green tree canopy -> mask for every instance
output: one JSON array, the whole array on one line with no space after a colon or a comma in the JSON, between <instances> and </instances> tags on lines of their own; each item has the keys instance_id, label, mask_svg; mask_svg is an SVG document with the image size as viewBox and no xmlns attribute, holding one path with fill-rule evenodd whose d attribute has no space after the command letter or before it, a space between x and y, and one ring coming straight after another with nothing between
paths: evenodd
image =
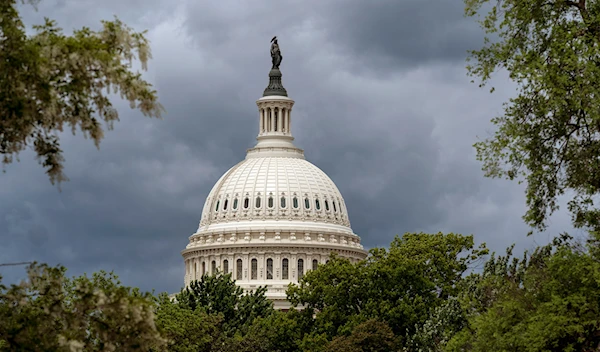
<instances>
[{"instance_id":1,"label":"green tree canopy","mask_svg":"<svg viewBox=\"0 0 600 352\"><path fill-rule=\"evenodd\" d=\"M260 287L254 291L245 293L243 289L235 284L235 280L232 280L231 273L225 274L218 272L214 275L204 274L199 280L193 281L176 296L176 300L180 306L185 307L191 310L201 309L209 314L218 314L222 316L225 330L229 333L234 333L241 329L244 333L257 317L266 317L273 313L273 304L265 297L266 287Z\"/></svg>"},{"instance_id":2,"label":"green tree canopy","mask_svg":"<svg viewBox=\"0 0 600 352\"><path fill-rule=\"evenodd\" d=\"M51 267L44 265L32 264L28 269L28 279L20 284L7 287L0 284L0 349L8 351L145 351L161 349L165 343L155 326L153 297L148 293L142 293L138 290L121 285L116 276L102 272L96 273L90 278L85 276L69 279L64 276L66 270L62 267Z\"/></svg>"},{"instance_id":3,"label":"green tree canopy","mask_svg":"<svg viewBox=\"0 0 600 352\"><path fill-rule=\"evenodd\" d=\"M400 237L396 237L388 250L381 248L372 249L367 260L352 265L348 260L333 256L328 263L306 274L298 286L293 286L288 289L288 299L295 305L302 305L305 318L314 318L313 325L307 331L315 342L324 336L328 341L340 335L350 336L356 326L373 318L388 325L395 335L404 339L415 332L416 328L426 322L432 312L450 297L457 296L462 276L470 267L482 260L482 256L487 253L486 247L474 248L473 237L453 234L438 234L408 233Z\"/></svg>"},{"instance_id":4,"label":"green tree canopy","mask_svg":"<svg viewBox=\"0 0 600 352\"><path fill-rule=\"evenodd\" d=\"M102 21L102 30L94 31L88 28L77 30L71 35L65 35L53 20L46 19L45 24L34 26L35 34L29 37L17 10L17 0L2 0L0 4L0 121L0 155L4 165L11 163L16 156L28 147L32 147L53 184L66 180L63 153L59 141L59 133L67 126L74 134L78 130L98 146L103 137L102 120L110 130L120 116L109 99L111 93L117 93L146 116L160 117L163 108L158 102L156 93L138 72L132 70L133 59L139 59L144 70L151 55L148 41L142 33L136 32L117 19L113 21Z\"/></svg>"},{"instance_id":5,"label":"green tree canopy","mask_svg":"<svg viewBox=\"0 0 600 352\"><path fill-rule=\"evenodd\" d=\"M483 273L472 275L465 283L461 300L468 319L468 325L449 342L448 351L597 351L600 344L600 300L600 259L590 250L574 242L566 235L555 240L552 244L535 249L531 254L526 254L521 258L512 257L510 248L506 256L492 257L486 264Z\"/></svg>"},{"instance_id":6,"label":"green tree canopy","mask_svg":"<svg viewBox=\"0 0 600 352\"><path fill-rule=\"evenodd\" d=\"M546 229L548 217L558 208L557 198L567 192L570 198L568 206L575 226L600 229L600 212L597 206L600 184L600 79L600 2L580 0L498 0L480 23L488 37L483 48L471 52L468 70L471 75L480 79L482 86L489 83L493 73L501 69L508 71L510 77L518 86L518 94L505 105L504 114L493 119L498 129L493 137L475 144L478 157L482 161L486 176L525 180L528 209L524 217L527 223L540 230ZM465 0L467 16L476 16L491 0Z\"/></svg>"}]
</instances>

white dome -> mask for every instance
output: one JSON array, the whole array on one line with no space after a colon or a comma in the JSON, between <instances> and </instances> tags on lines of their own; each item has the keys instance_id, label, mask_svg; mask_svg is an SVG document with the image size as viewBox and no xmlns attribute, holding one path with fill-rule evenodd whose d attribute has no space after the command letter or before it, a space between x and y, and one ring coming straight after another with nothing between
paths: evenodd
<instances>
[{"instance_id":1,"label":"white dome","mask_svg":"<svg viewBox=\"0 0 600 352\"><path fill-rule=\"evenodd\" d=\"M305 160L303 151L293 144L291 111L294 104L281 84L281 72L271 69L269 85L264 94L275 93L279 95L265 95L257 101L259 112L259 131L256 146L248 150L245 159L230 169L218 180L206 199L198 229L189 238L189 243L182 252L186 268L184 280L185 286L205 274L212 274L219 270L232 275L238 285L246 290L253 290L260 286L267 285L267 297L273 301L276 307L283 308L290 306L286 300L286 289L290 283L296 283L308 272L327 262L332 252L353 262L357 262L367 256L358 236L352 232L343 198L333 181L319 168Z\"/></svg>"},{"instance_id":2,"label":"white dome","mask_svg":"<svg viewBox=\"0 0 600 352\"><path fill-rule=\"evenodd\" d=\"M241 225L250 222L274 220L312 222L334 225L344 232L352 232L343 198L333 181L320 169L304 159L287 157L256 157L246 159L233 167L222 176L212 189L205 203L199 230L204 231L223 227L227 222Z\"/></svg>"}]
</instances>

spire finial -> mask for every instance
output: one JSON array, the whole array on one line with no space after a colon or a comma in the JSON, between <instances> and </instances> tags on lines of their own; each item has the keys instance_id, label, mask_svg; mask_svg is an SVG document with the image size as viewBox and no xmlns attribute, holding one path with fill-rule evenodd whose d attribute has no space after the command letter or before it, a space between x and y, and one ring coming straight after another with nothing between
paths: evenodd
<instances>
[{"instance_id":1,"label":"spire finial","mask_svg":"<svg viewBox=\"0 0 600 352\"><path fill-rule=\"evenodd\" d=\"M282 57L278 42L277 36L274 36L271 40L271 47L270 51L272 59L272 68L269 73L269 83L268 87L264 90L263 96L287 96L287 90L283 87L281 78L282 74L279 69L282 59Z\"/></svg>"}]
</instances>

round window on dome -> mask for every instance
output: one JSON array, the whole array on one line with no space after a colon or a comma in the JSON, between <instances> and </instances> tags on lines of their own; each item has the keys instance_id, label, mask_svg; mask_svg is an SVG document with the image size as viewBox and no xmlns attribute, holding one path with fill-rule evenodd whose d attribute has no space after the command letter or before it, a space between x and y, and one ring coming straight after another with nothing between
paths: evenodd
<instances>
[{"instance_id":1,"label":"round window on dome","mask_svg":"<svg viewBox=\"0 0 600 352\"><path fill-rule=\"evenodd\" d=\"M273 208L274 204L273 197L269 197L268 200L268 206L269 208Z\"/></svg>"},{"instance_id":2,"label":"round window on dome","mask_svg":"<svg viewBox=\"0 0 600 352\"><path fill-rule=\"evenodd\" d=\"M315 201L315 206L317 210L320 210L321 209L319 200L317 198Z\"/></svg>"},{"instance_id":3,"label":"round window on dome","mask_svg":"<svg viewBox=\"0 0 600 352\"><path fill-rule=\"evenodd\" d=\"M238 206L238 200L236 197L233 202L233 210L236 210Z\"/></svg>"},{"instance_id":4,"label":"round window on dome","mask_svg":"<svg viewBox=\"0 0 600 352\"><path fill-rule=\"evenodd\" d=\"M244 209L248 209L249 205L249 199L247 196L244 200Z\"/></svg>"},{"instance_id":5,"label":"round window on dome","mask_svg":"<svg viewBox=\"0 0 600 352\"><path fill-rule=\"evenodd\" d=\"M281 208L285 208L286 206L286 200L284 196L282 196L280 200L280 204Z\"/></svg>"},{"instance_id":6,"label":"round window on dome","mask_svg":"<svg viewBox=\"0 0 600 352\"><path fill-rule=\"evenodd\" d=\"M306 209L310 209L310 202L308 198L305 198L305 207Z\"/></svg>"},{"instance_id":7,"label":"round window on dome","mask_svg":"<svg viewBox=\"0 0 600 352\"><path fill-rule=\"evenodd\" d=\"M325 202L325 207L326 211L329 211L330 210L328 201L326 199Z\"/></svg>"},{"instance_id":8,"label":"round window on dome","mask_svg":"<svg viewBox=\"0 0 600 352\"><path fill-rule=\"evenodd\" d=\"M256 198L255 204L255 208L260 208L261 206L261 200L260 196Z\"/></svg>"},{"instance_id":9,"label":"round window on dome","mask_svg":"<svg viewBox=\"0 0 600 352\"><path fill-rule=\"evenodd\" d=\"M298 200L297 197L294 197L293 200L293 207L297 209L299 206Z\"/></svg>"}]
</instances>

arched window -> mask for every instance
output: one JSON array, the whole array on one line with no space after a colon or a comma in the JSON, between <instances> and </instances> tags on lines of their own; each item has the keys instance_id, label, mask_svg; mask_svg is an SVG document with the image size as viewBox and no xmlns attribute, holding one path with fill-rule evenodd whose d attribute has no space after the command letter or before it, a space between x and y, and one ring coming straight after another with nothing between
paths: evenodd
<instances>
[{"instance_id":1,"label":"arched window","mask_svg":"<svg viewBox=\"0 0 600 352\"><path fill-rule=\"evenodd\" d=\"M329 211L329 204L327 200L325 200L324 204L325 202L325 207L326 211Z\"/></svg>"},{"instance_id":2,"label":"arched window","mask_svg":"<svg viewBox=\"0 0 600 352\"><path fill-rule=\"evenodd\" d=\"M333 205L334 212L337 212L336 204L335 201L332 201L332 205Z\"/></svg>"},{"instance_id":3,"label":"arched window","mask_svg":"<svg viewBox=\"0 0 600 352\"><path fill-rule=\"evenodd\" d=\"M249 206L249 198L246 197L244 200L244 207L246 210Z\"/></svg>"},{"instance_id":4,"label":"arched window","mask_svg":"<svg viewBox=\"0 0 600 352\"><path fill-rule=\"evenodd\" d=\"M223 262L223 273L226 274L228 273L229 269L228 265L228 261L226 258Z\"/></svg>"},{"instance_id":5,"label":"arched window","mask_svg":"<svg viewBox=\"0 0 600 352\"><path fill-rule=\"evenodd\" d=\"M305 207L306 209L310 209L310 202L308 198L305 198Z\"/></svg>"},{"instance_id":6,"label":"arched window","mask_svg":"<svg viewBox=\"0 0 600 352\"><path fill-rule=\"evenodd\" d=\"M206 271L206 266L205 262L202 262L202 275L205 275Z\"/></svg>"},{"instance_id":7,"label":"arched window","mask_svg":"<svg viewBox=\"0 0 600 352\"><path fill-rule=\"evenodd\" d=\"M282 261L282 279L285 280L289 279L289 260L286 258L285 257Z\"/></svg>"},{"instance_id":8,"label":"arched window","mask_svg":"<svg viewBox=\"0 0 600 352\"><path fill-rule=\"evenodd\" d=\"M251 279L253 280L257 280L257 271L258 273L257 266L257 259L252 259L251 262Z\"/></svg>"},{"instance_id":9,"label":"arched window","mask_svg":"<svg viewBox=\"0 0 600 352\"><path fill-rule=\"evenodd\" d=\"M228 203L228 199L225 199L224 203L223 210L227 210Z\"/></svg>"},{"instance_id":10,"label":"arched window","mask_svg":"<svg viewBox=\"0 0 600 352\"><path fill-rule=\"evenodd\" d=\"M261 206L261 200L260 196L256 198L255 204L255 208L260 208Z\"/></svg>"},{"instance_id":11,"label":"arched window","mask_svg":"<svg viewBox=\"0 0 600 352\"><path fill-rule=\"evenodd\" d=\"M303 259L298 259L298 280L299 280L303 277L304 271L304 263Z\"/></svg>"},{"instance_id":12,"label":"arched window","mask_svg":"<svg viewBox=\"0 0 600 352\"><path fill-rule=\"evenodd\" d=\"M238 280L242 280L243 272L243 264L242 259L237 259L236 266L237 266L236 271L236 279Z\"/></svg>"},{"instance_id":13,"label":"arched window","mask_svg":"<svg viewBox=\"0 0 600 352\"><path fill-rule=\"evenodd\" d=\"M313 259L312 264L312 270L316 270L318 267L318 261L317 259Z\"/></svg>"},{"instance_id":14,"label":"arched window","mask_svg":"<svg viewBox=\"0 0 600 352\"><path fill-rule=\"evenodd\" d=\"M320 207L320 203L318 199L316 199L315 202L316 209L318 210L322 209Z\"/></svg>"},{"instance_id":15,"label":"arched window","mask_svg":"<svg viewBox=\"0 0 600 352\"><path fill-rule=\"evenodd\" d=\"M282 196L280 200L280 204L281 208L285 208L286 206L286 200L284 196Z\"/></svg>"},{"instance_id":16,"label":"arched window","mask_svg":"<svg viewBox=\"0 0 600 352\"><path fill-rule=\"evenodd\" d=\"M218 211L219 209L220 201L218 200L216 204L215 211Z\"/></svg>"},{"instance_id":17,"label":"arched window","mask_svg":"<svg viewBox=\"0 0 600 352\"><path fill-rule=\"evenodd\" d=\"M297 209L299 206L297 197L294 197L293 200L293 207Z\"/></svg>"},{"instance_id":18,"label":"arched window","mask_svg":"<svg viewBox=\"0 0 600 352\"><path fill-rule=\"evenodd\" d=\"M194 280L197 280L197 274L198 264L196 263L194 263Z\"/></svg>"},{"instance_id":19,"label":"arched window","mask_svg":"<svg viewBox=\"0 0 600 352\"><path fill-rule=\"evenodd\" d=\"M238 200L239 199L235 198L233 204L233 210L236 210L238 206Z\"/></svg>"},{"instance_id":20,"label":"arched window","mask_svg":"<svg viewBox=\"0 0 600 352\"><path fill-rule=\"evenodd\" d=\"M273 208L274 204L273 198L271 195L268 199L268 206L269 208Z\"/></svg>"},{"instance_id":21,"label":"arched window","mask_svg":"<svg viewBox=\"0 0 600 352\"><path fill-rule=\"evenodd\" d=\"M273 279L273 259L269 258L267 260L267 279Z\"/></svg>"},{"instance_id":22,"label":"arched window","mask_svg":"<svg viewBox=\"0 0 600 352\"><path fill-rule=\"evenodd\" d=\"M216 261L213 260L211 263L211 275L215 275L216 273Z\"/></svg>"}]
</instances>

